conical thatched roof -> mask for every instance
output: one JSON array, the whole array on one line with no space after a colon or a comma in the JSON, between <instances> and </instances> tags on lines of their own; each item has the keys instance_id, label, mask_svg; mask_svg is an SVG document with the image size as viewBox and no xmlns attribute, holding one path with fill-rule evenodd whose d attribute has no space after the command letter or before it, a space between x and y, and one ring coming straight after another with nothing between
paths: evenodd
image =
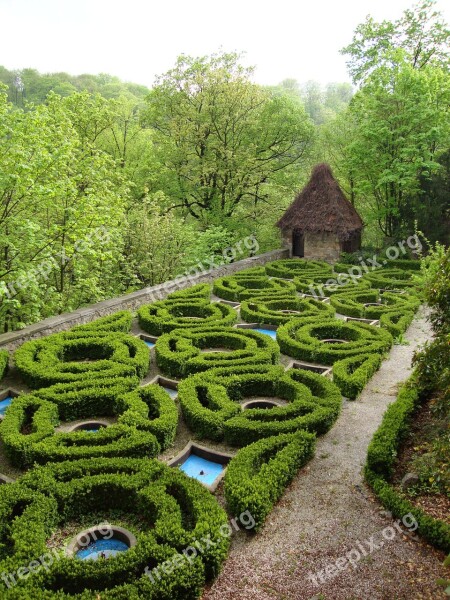
<instances>
[{"instance_id":1,"label":"conical thatched roof","mask_svg":"<svg viewBox=\"0 0 450 600\"><path fill-rule=\"evenodd\" d=\"M341 241L349 240L361 231L363 227L363 222L354 207L347 199L333 175L330 166L324 163L316 166L308 183L291 204L277 224L281 229L294 229L301 233L308 232L318 233L325 232L335 233Z\"/></svg>"}]
</instances>

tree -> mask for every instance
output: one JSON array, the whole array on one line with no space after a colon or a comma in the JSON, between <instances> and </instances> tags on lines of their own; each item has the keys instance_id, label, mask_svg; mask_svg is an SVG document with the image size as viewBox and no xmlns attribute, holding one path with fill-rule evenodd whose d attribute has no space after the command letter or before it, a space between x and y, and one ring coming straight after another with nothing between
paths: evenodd
<instances>
[{"instance_id":1,"label":"tree","mask_svg":"<svg viewBox=\"0 0 450 600\"><path fill-rule=\"evenodd\" d=\"M342 49L341 53L349 56L347 66L355 84L365 82L372 72L381 66L392 66L405 60L415 69L421 69L429 65L448 67L449 63L448 45L450 37L450 33L440 13L435 10L436 0L423 0L411 9L405 11L402 17L394 22L388 21L377 22L370 16L356 28L352 43Z\"/></svg>"},{"instance_id":2,"label":"tree","mask_svg":"<svg viewBox=\"0 0 450 600\"><path fill-rule=\"evenodd\" d=\"M181 55L175 67L157 80L157 84L147 99L148 105L145 119L155 131L155 152L161 166L160 187L172 202L170 208L177 208L205 224L218 224L232 216L242 204L258 204L267 200L267 187L284 171L298 166L307 155L312 143L313 128L301 105L286 95L276 95L250 82L251 70L239 65L237 54L221 54L196 59Z\"/></svg>"}]
</instances>

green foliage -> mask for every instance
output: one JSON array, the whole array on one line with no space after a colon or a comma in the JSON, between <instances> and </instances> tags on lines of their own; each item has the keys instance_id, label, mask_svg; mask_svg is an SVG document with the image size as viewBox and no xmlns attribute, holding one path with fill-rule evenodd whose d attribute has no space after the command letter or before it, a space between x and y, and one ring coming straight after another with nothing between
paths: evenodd
<instances>
[{"instance_id":1,"label":"green foliage","mask_svg":"<svg viewBox=\"0 0 450 600\"><path fill-rule=\"evenodd\" d=\"M304 430L323 433L329 430L339 415L341 403L341 395L338 389L332 382L320 375L299 369L293 369L285 373L281 366L254 365L241 367L214 369L189 377L180 383L178 389L179 399L186 422L199 438L225 442L234 446L241 446L266 437ZM287 401L288 405L275 407L270 410L259 408L249 408L242 411L239 402L255 396L281 398Z\"/></svg>"},{"instance_id":2,"label":"green foliage","mask_svg":"<svg viewBox=\"0 0 450 600\"><path fill-rule=\"evenodd\" d=\"M380 367L382 360L381 354L363 354L355 357L351 357L341 360L336 361L333 365L332 371L333 375L333 381L339 388L344 396L349 399L353 400L360 394L371 377Z\"/></svg>"},{"instance_id":3,"label":"green foliage","mask_svg":"<svg viewBox=\"0 0 450 600\"><path fill-rule=\"evenodd\" d=\"M10 539L18 539L8 557L2 556L0 567L4 573L12 573L47 553L46 540L57 524L63 524L71 520L81 521L97 504L107 509L119 509L127 513L139 515L142 525L137 537L137 545L111 561L78 561L61 554L48 568L33 572L28 578L18 579L17 587L2 590L2 597L7 598L60 598L62 593L83 600L93 593L107 599L122 597L169 598L191 599L198 597L205 580L216 576L226 555L229 543L228 537L221 535L221 527L227 526L227 515L211 494L198 482L156 460L120 458L75 461L34 469L18 483L2 486L0 493L0 513L3 519L0 534L2 543ZM215 542L189 561L183 558L169 574L161 565L183 549L208 536ZM158 573L151 571L159 566ZM144 571L147 566L149 574Z\"/></svg>"},{"instance_id":4,"label":"green foliage","mask_svg":"<svg viewBox=\"0 0 450 600\"><path fill-rule=\"evenodd\" d=\"M279 278L270 278L266 276L244 271L239 275L235 274L216 279L213 286L213 293L219 297L231 301L237 301L250 298L254 298L261 295L274 294L281 295L292 294L295 290L295 286L292 282Z\"/></svg>"},{"instance_id":5,"label":"green foliage","mask_svg":"<svg viewBox=\"0 0 450 600\"><path fill-rule=\"evenodd\" d=\"M265 265L265 270L268 276L289 279L293 279L297 276L304 276L312 278L316 275L325 275L332 272L331 266L327 263L320 261L296 259L283 260L285 259L271 262Z\"/></svg>"},{"instance_id":6,"label":"green foliage","mask_svg":"<svg viewBox=\"0 0 450 600\"><path fill-rule=\"evenodd\" d=\"M5 376L8 370L9 360L9 352L6 350L0 350L0 381Z\"/></svg>"},{"instance_id":7,"label":"green foliage","mask_svg":"<svg viewBox=\"0 0 450 600\"><path fill-rule=\"evenodd\" d=\"M312 298L301 298L291 297L279 298L270 296L266 297L263 297L242 301L240 308L240 315L243 320L252 323L278 325L285 323L293 318L298 316L305 317L311 317L315 316L321 320L334 317L334 309L328 305Z\"/></svg>"},{"instance_id":8,"label":"green foliage","mask_svg":"<svg viewBox=\"0 0 450 600\"><path fill-rule=\"evenodd\" d=\"M261 528L268 514L301 467L305 465L313 456L315 445L315 436L304 431L291 434L279 435L255 442L240 450L228 465L225 481L225 495L228 507L233 514L239 514L245 510L249 510L256 522L255 532Z\"/></svg>"}]
</instances>

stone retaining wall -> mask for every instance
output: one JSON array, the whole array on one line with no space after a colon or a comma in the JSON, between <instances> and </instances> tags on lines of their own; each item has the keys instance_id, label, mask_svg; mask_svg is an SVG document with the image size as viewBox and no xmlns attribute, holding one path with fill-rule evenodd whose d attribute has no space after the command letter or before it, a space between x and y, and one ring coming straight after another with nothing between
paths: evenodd
<instances>
[{"instance_id":1,"label":"stone retaining wall","mask_svg":"<svg viewBox=\"0 0 450 600\"><path fill-rule=\"evenodd\" d=\"M90 322L96 319L125 309L135 311L141 306L165 298L174 291L187 288L199 283L210 283L219 277L232 274L237 271L261 265L274 260L288 258L289 250L283 249L273 251L253 257L245 259L194 275L181 276L175 279L156 286L150 287L122 296L108 300L68 313L49 318L18 331L11 332L0 335L0 348L12 351L26 341L69 329L73 326Z\"/></svg>"}]
</instances>

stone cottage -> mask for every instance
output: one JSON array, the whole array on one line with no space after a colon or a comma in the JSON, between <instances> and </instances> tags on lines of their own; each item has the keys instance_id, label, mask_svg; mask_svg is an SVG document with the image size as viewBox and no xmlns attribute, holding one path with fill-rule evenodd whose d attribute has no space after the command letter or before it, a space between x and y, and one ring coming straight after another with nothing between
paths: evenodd
<instances>
[{"instance_id":1,"label":"stone cottage","mask_svg":"<svg viewBox=\"0 0 450 600\"><path fill-rule=\"evenodd\" d=\"M289 248L291 257L300 257L323 260L331 262L337 261L341 252L354 252L360 249L363 223L355 208L347 199L327 164L319 164L314 169L310 180L286 211L277 224L280 229L284 246Z\"/></svg>"}]
</instances>

